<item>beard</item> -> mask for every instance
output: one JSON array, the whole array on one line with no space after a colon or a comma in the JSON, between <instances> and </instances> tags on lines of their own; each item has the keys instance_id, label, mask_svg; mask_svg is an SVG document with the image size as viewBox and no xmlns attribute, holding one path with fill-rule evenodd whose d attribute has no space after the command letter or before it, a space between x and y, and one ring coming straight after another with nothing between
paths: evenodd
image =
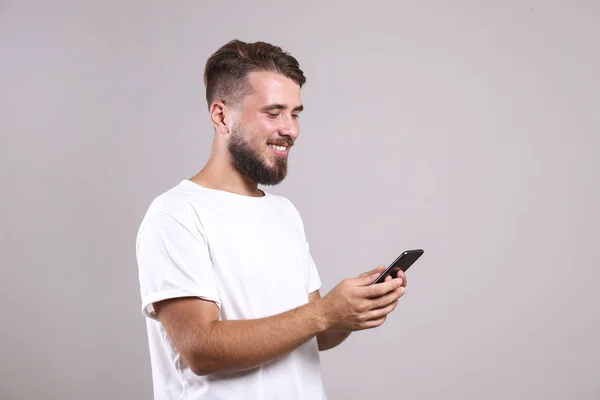
<instances>
[{"instance_id":1,"label":"beard","mask_svg":"<svg viewBox=\"0 0 600 400\"><path fill-rule=\"evenodd\" d=\"M259 149L253 148L251 143L245 139L252 135L248 135L237 125L231 129L230 136L228 143L228 150L235 168L258 184L265 185L276 185L283 181L287 174L287 166L288 168L287 156L283 158L279 157L274 158L273 165L269 166L266 162L265 157Z\"/></svg>"}]
</instances>

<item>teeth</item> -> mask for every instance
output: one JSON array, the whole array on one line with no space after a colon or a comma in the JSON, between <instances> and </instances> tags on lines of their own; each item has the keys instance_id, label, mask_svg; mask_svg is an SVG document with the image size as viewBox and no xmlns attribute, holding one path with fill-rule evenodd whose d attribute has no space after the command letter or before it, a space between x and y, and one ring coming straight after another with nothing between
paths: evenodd
<instances>
[{"instance_id":1,"label":"teeth","mask_svg":"<svg viewBox=\"0 0 600 400\"><path fill-rule=\"evenodd\" d=\"M286 149L286 147L284 146L280 146L269 144L269 147L273 148L279 151L285 151Z\"/></svg>"}]
</instances>

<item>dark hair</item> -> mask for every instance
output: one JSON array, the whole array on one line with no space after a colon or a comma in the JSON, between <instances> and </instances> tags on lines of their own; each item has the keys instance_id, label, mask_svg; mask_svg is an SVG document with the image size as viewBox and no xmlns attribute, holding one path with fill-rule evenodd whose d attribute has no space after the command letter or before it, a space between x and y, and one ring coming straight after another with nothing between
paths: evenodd
<instances>
[{"instance_id":1,"label":"dark hair","mask_svg":"<svg viewBox=\"0 0 600 400\"><path fill-rule=\"evenodd\" d=\"M206 99L209 107L215 101L227 101L233 103L239 102L253 91L248 79L248 73L255 71L267 71L276 72L293 80L302 88L306 80L297 60L287 52L283 51L280 47L261 41L249 43L235 39L223 45L209 57L206 63L204 75L204 81L206 88Z\"/></svg>"}]
</instances>

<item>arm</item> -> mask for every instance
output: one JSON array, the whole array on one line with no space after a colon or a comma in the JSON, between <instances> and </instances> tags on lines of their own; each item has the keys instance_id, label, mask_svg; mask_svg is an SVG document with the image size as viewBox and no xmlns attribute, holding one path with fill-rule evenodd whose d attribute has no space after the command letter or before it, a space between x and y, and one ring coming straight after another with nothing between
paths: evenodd
<instances>
[{"instance_id":1,"label":"arm","mask_svg":"<svg viewBox=\"0 0 600 400\"><path fill-rule=\"evenodd\" d=\"M387 315L396 307L399 297L404 293L397 280L370 286L376 275L344 280L322 298L313 293L313 300L304 305L283 313L264 318L245 320L219 320L218 309L215 303L195 297L185 297L166 300L154 303L156 314L178 351L195 374L202 375L241 371L255 367L289 353L313 337L317 337L320 349L330 348L338 344L349 335L345 332L374 328L383 324Z\"/></svg>"},{"instance_id":2,"label":"arm","mask_svg":"<svg viewBox=\"0 0 600 400\"><path fill-rule=\"evenodd\" d=\"M326 324L318 302L313 302L284 313L260 319L246 320L218 321L218 309L215 303L191 297L161 301L154 305L157 316L180 353L195 374L202 375L227 372L234 372L252 368L282 356L298 347L314 336L326 331Z\"/></svg>"},{"instance_id":3,"label":"arm","mask_svg":"<svg viewBox=\"0 0 600 400\"><path fill-rule=\"evenodd\" d=\"M325 330L317 335L318 347L320 351L325 351L333 348L337 346L347 339L351 332L349 331L329 330ZM321 297L319 291L316 291L309 294L309 302L312 303L319 300Z\"/></svg>"},{"instance_id":4,"label":"arm","mask_svg":"<svg viewBox=\"0 0 600 400\"><path fill-rule=\"evenodd\" d=\"M401 294L393 282L369 286L376 276L345 279L321 299L317 298L307 304L287 312L260 319L219 321L219 295L202 226L189 219L188 214L160 211L145 219L138 234L136 255L139 267L139 275L144 316L157 319L161 323L174 346L193 372L201 375L245 370L258 366L282 356L327 330L344 332L377 327L385 321L385 316L393 310Z\"/></svg>"}]
</instances>

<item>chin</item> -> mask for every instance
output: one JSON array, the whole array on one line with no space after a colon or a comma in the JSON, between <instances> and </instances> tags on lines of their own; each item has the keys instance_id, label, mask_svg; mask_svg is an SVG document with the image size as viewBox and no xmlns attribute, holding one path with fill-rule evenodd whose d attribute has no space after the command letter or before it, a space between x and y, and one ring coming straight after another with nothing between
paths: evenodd
<instances>
[{"instance_id":1,"label":"chin","mask_svg":"<svg viewBox=\"0 0 600 400\"><path fill-rule=\"evenodd\" d=\"M287 176L287 170L285 171L270 169L270 173L269 176L263 176L261 177L262 179L257 180L258 183L265 186L275 186L279 184L283 181L284 181Z\"/></svg>"}]
</instances>

